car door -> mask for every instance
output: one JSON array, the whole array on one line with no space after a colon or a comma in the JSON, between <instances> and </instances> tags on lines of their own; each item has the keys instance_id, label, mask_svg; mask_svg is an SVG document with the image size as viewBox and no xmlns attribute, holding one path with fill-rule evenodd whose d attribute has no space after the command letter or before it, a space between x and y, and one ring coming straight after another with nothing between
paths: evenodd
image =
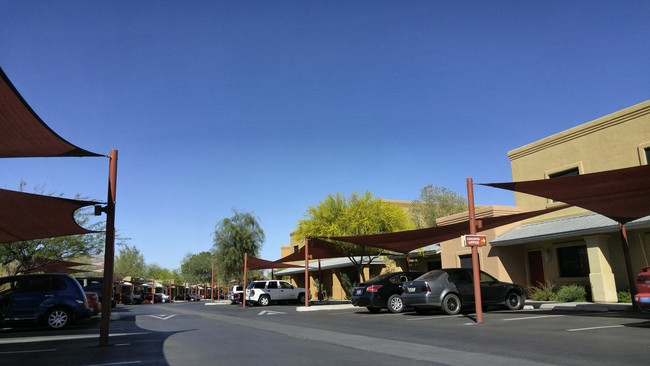
<instances>
[{"instance_id":1,"label":"car door","mask_svg":"<svg viewBox=\"0 0 650 366\"><path fill-rule=\"evenodd\" d=\"M469 271L463 269L455 271L449 272L449 280L455 284L456 288L459 293L461 300L462 307L463 306L474 303L474 297L473 280L471 275Z\"/></svg>"},{"instance_id":2,"label":"car door","mask_svg":"<svg viewBox=\"0 0 650 366\"><path fill-rule=\"evenodd\" d=\"M278 281L268 281L267 286L265 292L269 295L271 300L275 301L277 300L281 300L281 291L278 285Z\"/></svg>"},{"instance_id":3,"label":"car door","mask_svg":"<svg viewBox=\"0 0 650 366\"><path fill-rule=\"evenodd\" d=\"M36 319L38 315L38 311L46 301L55 297L55 292L50 290L50 276L25 276L19 278L13 302L13 312L12 317L23 320L32 319Z\"/></svg>"},{"instance_id":4,"label":"car door","mask_svg":"<svg viewBox=\"0 0 650 366\"><path fill-rule=\"evenodd\" d=\"M480 280L482 303L486 305L502 303L505 299L505 294L507 286L504 283L500 282L490 275L486 273L481 271L480 274Z\"/></svg>"},{"instance_id":5,"label":"car door","mask_svg":"<svg viewBox=\"0 0 650 366\"><path fill-rule=\"evenodd\" d=\"M282 300L294 300L298 297L293 286L289 283L285 281L279 281L281 295L280 295Z\"/></svg>"}]
</instances>

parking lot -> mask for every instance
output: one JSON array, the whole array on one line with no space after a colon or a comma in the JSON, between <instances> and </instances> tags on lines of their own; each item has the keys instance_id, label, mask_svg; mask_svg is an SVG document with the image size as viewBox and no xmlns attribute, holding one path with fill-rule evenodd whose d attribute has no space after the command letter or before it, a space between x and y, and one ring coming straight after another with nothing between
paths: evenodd
<instances>
[{"instance_id":1,"label":"parking lot","mask_svg":"<svg viewBox=\"0 0 650 366\"><path fill-rule=\"evenodd\" d=\"M650 330L650 313L531 310L512 311L494 310L484 313L484 323L477 324L471 312L449 317L439 313L418 316L415 312L370 314L365 308L336 307L318 311L298 311L295 304L265 306L208 305L204 302L176 302L169 304L118 306L114 311L109 346L98 347L99 318L95 317L61 331L46 331L36 328L3 329L0 333L0 354L5 365L33 364L37 356L39 364L93 365L130 364L261 364L277 365L297 362L316 365L330 365L338 362L386 365L464 364L573 365L644 364Z\"/></svg>"}]
</instances>

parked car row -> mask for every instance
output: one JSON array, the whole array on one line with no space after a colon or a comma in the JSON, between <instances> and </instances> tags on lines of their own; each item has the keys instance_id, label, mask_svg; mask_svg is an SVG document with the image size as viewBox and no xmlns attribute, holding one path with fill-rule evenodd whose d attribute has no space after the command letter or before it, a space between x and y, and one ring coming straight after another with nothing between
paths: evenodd
<instances>
[{"instance_id":1,"label":"parked car row","mask_svg":"<svg viewBox=\"0 0 650 366\"><path fill-rule=\"evenodd\" d=\"M375 313L386 307L392 313L398 313L410 308L420 314L425 314L433 310L440 310L446 314L454 315L459 313L463 308L475 308L474 285L472 269L462 268L432 270L426 273L408 272L387 273L373 278L356 286L352 293L352 305L366 307L369 311ZM504 306L511 310L518 310L523 308L526 296L524 289L518 285L500 281L485 272L480 271L481 302L483 307L494 306Z\"/></svg>"}]
</instances>

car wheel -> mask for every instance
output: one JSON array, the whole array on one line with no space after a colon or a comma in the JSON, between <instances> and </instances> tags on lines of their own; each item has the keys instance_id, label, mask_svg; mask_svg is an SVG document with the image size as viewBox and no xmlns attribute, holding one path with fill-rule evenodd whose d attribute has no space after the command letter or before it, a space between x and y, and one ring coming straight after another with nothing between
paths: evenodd
<instances>
[{"instance_id":1,"label":"car wheel","mask_svg":"<svg viewBox=\"0 0 650 366\"><path fill-rule=\"evenodd\" d=\"M401 296L398 294L394 294L390 296L388 300L387 305L388 310L392 313L401 313L404 309L404 305Z\"/></svg>"},{"instance_id":2,"label":"car wheel","mask_svg":"<svg viewBox=\"0 0 650 366\"><path fill-rule=\"evenodd\" d=\"M511 291L506 296L505 303L506 307L510 310L519 310L523 308L524 302L521 295Z\"/></svg>"},{"instance_id":3,"label":"car wheel","mask_svg":"<svg viewBox=\"0 0 650 366\"><path fill-rule=\"evenodd\" d=\"M459 313L461 309L461 302L459 297L455 294L448 294L443 298L442 305L442 309L445 314L451 315L455 315Z\"/></svg>"},{"instance_id":4,"label":"car wheel","mask_svg":"<svg viewBox=\"0 0 650 366\"><path fill-rule=\"evenodd\" d=\"M258 304L261 306L268 306L270 302L270 300L269 296L265 295L261 295L258 300Z\"/></svg>"},{"instance_id":5,"label":"car wheel","mask_svg":"<svg viewBox=\"0 0 650 366\"><path fill-rule=\"evenodd\" d=\"M305 302L305 295L304 293L300 293L298 296L297 302L300 304L304 304Z\"/></svg>"},{"instance_id":6,"label":"car wheel","mask_svg":"<svg viewBox=\"0 0 650 366\"><path fill-rule=\"evenodd\" d=\"M50 329L56 330L65 328L69 324L71 320L71 316L68 310L61 308L55 308L48 311L45 318L46 324Z\"/></svg>"},{"instance_id":7,"label":"car wheel","mask_svg":"<svg viewBox=\"0 0 650 366\"><path fill-rule=\"evenodd\" d=\"M368 311L371 313L379 313L381 310L381 308L377 307L367 307Z\"/></svg>"},{"instance_id":8,"label":"car wheel","mask_svg":"<svg viewBox=\"0 0 650 366\"><path fill-rule=\"evenodd\" d=\"M429 314L430 310L431 309L423 308L415 308L416 313L420 315L425 315Z\"/></svg>"}]
</instances>

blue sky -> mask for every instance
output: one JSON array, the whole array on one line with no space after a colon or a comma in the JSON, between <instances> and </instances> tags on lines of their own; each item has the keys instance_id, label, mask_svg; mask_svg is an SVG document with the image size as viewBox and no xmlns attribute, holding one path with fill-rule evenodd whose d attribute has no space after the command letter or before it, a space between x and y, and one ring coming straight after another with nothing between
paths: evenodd
<instances>
[{"instance_id":1,"label":"blue sky","mask_svg":"<svg viewBox=\"0 0 650 366\"><path fill-rule=\"evenodd\" d=\"M237 210L256 214L266 235L261 258L275 260L309 205L315 205L329 193L371 192L384 199L413 200L426 184L447 187L465 196L467 176L478 182L511 181L508 151L542 138L650 99L650 3L643 1L407 1L211 1L65 2L0 1L0 66L38 115L63 138L87 150L107 154L111 148L119 151L116 227L143 253L147 262L177 269L184 254L210 250L215 223ZM17 190L20 180L71 197L77 193L105 201L108 158L69 158L61 159L1 159L0 187ZM476 186L476 204L515 204L512 193Z\"/></svg>"}]
</instances>

